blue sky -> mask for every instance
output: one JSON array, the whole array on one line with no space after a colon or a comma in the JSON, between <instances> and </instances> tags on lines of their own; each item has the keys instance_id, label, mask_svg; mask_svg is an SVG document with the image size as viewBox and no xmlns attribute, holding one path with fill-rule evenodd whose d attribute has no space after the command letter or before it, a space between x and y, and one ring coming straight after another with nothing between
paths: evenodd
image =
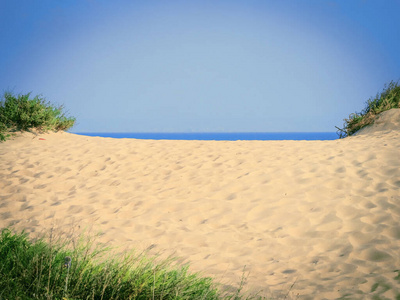
<instances>
[{"instance_id":1,"label":"blue sky","mask_svg":"<svg viewBox=\"0 0 400 300\"><path fill-rule=\"evenodd\" d=\"M334 131L350 113L362 110L367 99L381 91L385 83L400 79L400 0L302 0L259 1L255 0L170 1L32 0L0 0L0 89L5 92L41 94L48 100L56 104L64 104L70 114L78 119L72 132L275 132Z\"/></svg>"}]
</instances>

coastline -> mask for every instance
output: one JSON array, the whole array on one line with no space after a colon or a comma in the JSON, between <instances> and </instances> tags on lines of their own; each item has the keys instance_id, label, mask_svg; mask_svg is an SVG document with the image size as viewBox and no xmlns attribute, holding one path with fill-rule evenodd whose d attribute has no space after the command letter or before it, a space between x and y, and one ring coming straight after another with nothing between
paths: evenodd
<instances>
[{"instance_id":1,"label":"coastline","mask_svg":"<svg viewBox=\"0 0 400 300\"><path fill-rule=\"evenodd\" d=\"M395 270L399 268L400 233L398 227L400 215L400 159L397 154L400 147L400 133L396 129L331 141L167 141L118 139L81 136L67 133L33 134L26 133L9 142L0 144L0 188L1 192L0 227L12 226L17 230L25 230L33 235L55 228L68 231L73 227L89 228L102 234L98 241L108 245L145 250L165 256L172 255L180 257L182 263L190 262L190 269L214 277L220 282L228 285L240 282L244 265L249 273L246 288L279 297L286 294L293 283L292 294L300 299L337 298L347 293L364 297L370 295L374 284L381 281L392 288L381 294L392 299L399 291L399 284Z\"/></svg>"},{"instance_id":2,"label":"coastline","mask_svg":"<svg viewBox=\"0 0 400 300\"><path fill-rule=\"evenodd\" d=\"M152 132L150 133L142 132L82 132L76 133L72 132L74 134L87 136L100 137L123 138L145 139L162 140L216 140L220 141L257 140L261 141L274 140L335 140L339 138L337 133L333 132Z\"/></svg>"}]
</instances>

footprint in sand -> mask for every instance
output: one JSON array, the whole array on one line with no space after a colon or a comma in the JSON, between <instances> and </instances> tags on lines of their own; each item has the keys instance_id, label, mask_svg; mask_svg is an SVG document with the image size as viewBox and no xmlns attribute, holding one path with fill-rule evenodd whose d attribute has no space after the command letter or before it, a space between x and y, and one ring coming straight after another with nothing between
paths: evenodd
<instances>
[{"instance_id":1,"label":"footprint in sand","mask_svg":"<svg viewBox=\"0 0 400 300\"><path fill-rule=\"evenodd\" d=\"M373 248L368 249L364 251L362 257L369 261L378 262L388 261L393 259L391 255L384 251L381 251L376 249L372 247Z\"/></svg>"},{"instance_id":2,"label":"footprint in sand","mask_svg":"<svg viewBox=\"0 0 400 300\"><path fill-rule=\"evenodd\" d=\"M40 184L42 185L36 185L35 184L34 189L44 189L48 186L44 184Z\"/></svg>"}]
</instances>

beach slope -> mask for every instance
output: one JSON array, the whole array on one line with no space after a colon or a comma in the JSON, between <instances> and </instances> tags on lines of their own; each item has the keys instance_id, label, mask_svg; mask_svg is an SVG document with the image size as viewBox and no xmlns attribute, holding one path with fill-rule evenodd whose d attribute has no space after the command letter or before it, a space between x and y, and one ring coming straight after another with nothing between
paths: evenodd
<instances>
[{"instance_id":1,"label":"beach slope","mask_svg":"<svg viewBox=\"0 0 400 300\"><path fill-rule=\"evenodd\" d=\"M33 134L25 133L9 141L0 144L0 228L11 226L17 230L25 230L33 236L54 228L63 231L90 229L101 234L99 241L111 246L119 246L179 257L182 263L190 262L191 269L213 277L227 285L238 285L245 265L248 273L246 288L268 296L282 297L287 294L297 299L333 299L348 295L350 299L369 299L374 295L394 299L400 292L400 109L394 109L382 114L378 122L357 135L340 140L327 141L163 141L88 137L65 133Z\"/></svg>"}]
</instances>

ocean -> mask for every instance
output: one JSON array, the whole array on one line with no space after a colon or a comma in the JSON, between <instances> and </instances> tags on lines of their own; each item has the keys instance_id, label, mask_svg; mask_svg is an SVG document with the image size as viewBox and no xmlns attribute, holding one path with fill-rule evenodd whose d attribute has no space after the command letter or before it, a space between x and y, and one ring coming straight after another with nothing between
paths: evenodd
<instances>
[{"instance_id":1,"label":"ocean","mask_svg":"<svg viewBox=\"0 0 400 300\"><path fill-rule=\"evenodd\" d=\"M71 132L76 134L88 136L119 138L146 139L159 140L207 140L226 141L249 140L259 140L263 141L270 140L334 140L338 139L337 133L333 132L275 132L271 133L265 132L248 132L226 133L219 132L203 133L126 133L118 132L114 133L84 132Z\"/></svg>"}]
</instances>

